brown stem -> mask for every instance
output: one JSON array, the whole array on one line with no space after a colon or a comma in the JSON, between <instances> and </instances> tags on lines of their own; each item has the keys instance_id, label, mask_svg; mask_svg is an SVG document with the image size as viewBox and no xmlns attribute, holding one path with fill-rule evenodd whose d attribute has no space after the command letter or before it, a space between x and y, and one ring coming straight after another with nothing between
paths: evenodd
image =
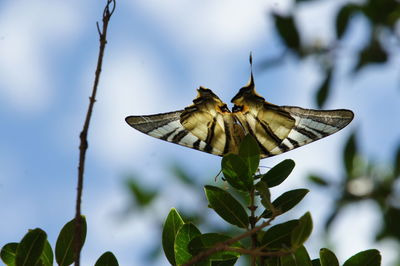
<instances>
[{"instance_id":1,"label":"brown stem","mask_svg":"<svg viewBox=\"0 0 400 266\"><path fill-rule=\"evenodd\" d=\"M248 208L250 209L250 213L251 213L249 217L250 227L252 229L254 229L256 225L257 219L257 218L255 215L255 211L257 208L257 206L255 206L255 193L253 188L250 192L250 205ZM252 234L251 237L252 244L252 248L253 250L257 248L257 234ZM256 260L257 258L258 257L253 254L251 254L251 265L254 266L256 265Z\"/></svg>"},{"instance_id":2,"label":"brown stem","mask_svg":"<svg viewBox=\"0 0 400 266\"><path fill-rule=\"evenodd\" d=\"M84 172L86 151L88 147L87 137L94 104L96 100L96 95L101 72L105 48L107 41L106 39L107 35L108 24L115 9L115 0L107 0L107 3L104 9L102 21L103 26L101 31L97 23L99 35L99 41L100 43L99 52L92 93L89 99L89 104L84 123L83 128L80 134L79 159L78 172L77 197L76 198L75 227L74 238L75 260L75 266L80 266L80 254L82 239L82 227L81 204L83 185Z\"/></svg>"},{"instance_id":3,"label":"brown stem","mask_svg":"<svg viewBox=\"0 0 400 266\"><path fill-rule=\"evenodd\" d=\"M195 256L189 261L186 263L182 265L184 266L188 266L198 262L202 260L219 251L223 251L224 250L232 244L238 241L247 237L251 236L270 224L271 222L275 217L273 216L258 226L256 226L252 229L242 234L223 242L217 244L213 247L200 253Z\"/></svg>"}]
</instances>

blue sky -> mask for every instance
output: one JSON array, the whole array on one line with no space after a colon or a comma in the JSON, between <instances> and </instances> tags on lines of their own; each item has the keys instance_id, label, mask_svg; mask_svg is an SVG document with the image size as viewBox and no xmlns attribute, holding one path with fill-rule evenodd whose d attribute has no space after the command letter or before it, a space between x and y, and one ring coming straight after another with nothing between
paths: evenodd
<instances>
[{"instance_id":1,"label":"blue sky","mask_svg":"<svg viewBox=\"0 0 400 266\"><path fill-rule=\"evenodd\" d=\"M154 139L135 131L125 124L126 115L159 113L181 109L190 104L196 94L195 89L200 85L210 88L227 103L247 81L249 76L248 55L252 51L255 65L267 57L274 57L283 49L266 14L271 10L284 13L289 10L290 1L225 1L140 0L119 2L111 22L99 91L89 135L83 208L88 220L88 236L82 257L83 265L90 265L106 250L113 250L122 265L140 265L142 251L160 238L159 231L154 230L154 210L164 218L171 207L192 206L197 203L189 191L174 183L167 171L169 164L177 161L186 166L201 184L211 184L221 162L217 157ZM2 206L0 224L0 245L21 239L29 228L42 227L53 245L60 228L73 217L78 156L79 135L86 110L93 80L98 50L98 38L95 22L101 19L103 5L96 1L5 0L0 2L0 119L1 123L0 154L0 201ZM392 147L398 145L400 128L392 123L400 116L398 59L381 68L371 67L362 71L355 80L347 74L355 59L345 55L341 61L342 69L326 108L351 108L356 114L354 122L340 133L318 142L262 162L267 167L287 158L295 159L297 166L290 179L275 194L302 186L309 187L304 178L310 172L322 173L336 180L341 174L340 154L343 142L354 129L359 130L364 152L374 159L383 161L391 158ZM279 67L266 71L254 70L257 91L274 104L315 107L312 95L320 79L318 68L309 61L298 63L291 57ZM363 249L376 247L383 251L385 263L392 259L396 249L387 241L378 245L372 243L371 225L378 222L373 205L363 203L347 210L333 228L332 241L341 260ZM163 197L153 208L139 217L134 215L121 222L116 216L127 204L129 199L122 185L125 173L137 173L145 186L161 188ZM306 42L326 42L332 38L332 13L340 1L324 1L311 7L304 5L297 15ZM320 249L318 231L331 200L323 192L312 190L302 208L295 210L299 216L311 209L317 232L307 246L314 257ZM348 55L365 40L365 22L359 19L352 27L346 42L349 46ZM349 225L358 224L349 237ZM167 265L163 257L157 264Z\"/></svg>"}]
</instances>

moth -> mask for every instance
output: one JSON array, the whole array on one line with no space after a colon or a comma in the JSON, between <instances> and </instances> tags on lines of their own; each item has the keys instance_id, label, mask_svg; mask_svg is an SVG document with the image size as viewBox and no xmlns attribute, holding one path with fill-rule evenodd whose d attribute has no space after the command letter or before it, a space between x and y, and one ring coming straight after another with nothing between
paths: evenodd
<instances>
[{"instance_id":1,"label":"moth","mask_svg":"<svg viewBox=\"0 0 400 266\"><path fill-rule=\"evenodd\" d=\"M349 124L354 116L353 111L344 109L328 110L320 110L306 109L294 106L279 106L268 102L255 91L253 73L251 72L250 81L230 100L234 105L231 111L220 98L209 89L201 86L197 90L198 94L191 105L181 110L165 113L151 115L129 116L125 119L130 126L146 134L156 138L219 156L229 153L238 153L239 144L246 134L252 135L259 145L261 153L261 158L265 158L280 154L302 146L330 135L340 130Z\"/></svg>"}]
</instances>

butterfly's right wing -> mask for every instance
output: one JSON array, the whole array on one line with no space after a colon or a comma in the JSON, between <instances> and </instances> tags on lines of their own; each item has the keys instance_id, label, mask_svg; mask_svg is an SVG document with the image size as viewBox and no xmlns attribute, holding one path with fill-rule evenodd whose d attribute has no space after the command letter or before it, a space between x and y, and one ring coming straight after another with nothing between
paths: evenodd
<instances>
[{"instance_id":1,"label":"butterfly's right wing","mask_svg":"<svg viewBox=\"0 0 400 266\"><path fill-rule=\"evenodd\" d=\"M191 148L199 150L204 151L207 145L207 143L203 141L194 135L189 131L182 126L180 119L183 110L160 114L139 116L129 116L125 119L128 124L135 129L153 137L170 142ZM222 153L219 151L214 149L210 149L209 153L219 155Z\"/></svg>"}]
</instances>

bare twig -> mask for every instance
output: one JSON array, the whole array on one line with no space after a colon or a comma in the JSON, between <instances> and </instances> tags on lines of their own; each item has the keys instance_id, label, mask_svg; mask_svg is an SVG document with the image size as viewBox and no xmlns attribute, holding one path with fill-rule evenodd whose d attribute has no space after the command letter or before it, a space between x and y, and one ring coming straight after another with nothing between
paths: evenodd
<instances>
[{"instance_id":1,"label":"bare twig","mask_svg":"<svg viewBox=\"0 0 400 266\"><path fill-rule=\"evenodd\" d=\"M76 200L75 227L74 239L75 257L75 266L80 266L80 254L82 238L82 230L81 207L81 202L83 186L83 182L85 162L86 151L88 147L87 137L90 121L92 115L94 103L95 103L97 90L101 72L105 47L107 43L106 39L108 26L111 17L115 9L116 4L115 0L107 0L107 3L104 9L102 18L103 26L101 31L97 22L97 27L99 34L99 40L100 44L97 65L95 74L95 78L91 95L89 99L89 105L83 127L83 129L80 134L79 158L78 173L77 195Z\"/></svg>"},{"instance_id":2,"label":"bare twig","mask_svg":"<svg viewBox=\"0 0 400 266\"><path fill-rule=\"evenodd\" d=\"M253 235L265 227L268 226L275 217L276 216L272 216L271 218L261 224L261 225L257 226L250 230L242 234L223 242L217 244L213 247L200 253L195 256L189 261L186 263L182 265L184 266L188 266L198 262L208 257L217 252L227 250L231 244L232 244L239 241L240 240Z\"/></svg>"}]
</instances>

